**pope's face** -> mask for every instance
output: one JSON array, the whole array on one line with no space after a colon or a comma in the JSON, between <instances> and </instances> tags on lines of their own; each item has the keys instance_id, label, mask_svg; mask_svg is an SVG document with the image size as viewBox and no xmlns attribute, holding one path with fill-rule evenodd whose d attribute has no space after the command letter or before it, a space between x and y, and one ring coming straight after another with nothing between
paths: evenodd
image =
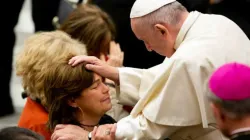
<instances>
[{"instance_id":1,"label":"pope's face","mask_svg":"<svg viewBox=\"0 0 250 140\"><path fill-rule=\"evenodd\" d=\"M154 51L161 55L168 57L170 57L173 55L174 51L174 46L175 40L173 40L171 39L171 35L167 33L167 32L167 29L162 26L163 30L156 28L157 27L152 27L145 25L139 25L141 24L137 22L136 19L132 19L131 22L131 26L134 33L139 40L143 41L148 51ZM166 32L163 32L164 29Z\"/></svg>"}]
</instances>

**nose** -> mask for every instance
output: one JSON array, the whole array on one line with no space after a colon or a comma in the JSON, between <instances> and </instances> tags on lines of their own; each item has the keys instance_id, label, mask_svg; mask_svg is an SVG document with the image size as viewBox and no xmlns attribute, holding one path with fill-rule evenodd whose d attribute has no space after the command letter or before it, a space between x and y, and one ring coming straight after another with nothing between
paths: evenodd
<instances>
[{"instance_id":1,"label":"nose","mask_svg":"<svg viewBox=\"0 0 250 140\"><path fill-rule=\"evenodd\" d=\"M103 83L102 84L102 88L103 94L109 93L109 87Z\"/></svg>"}]
</instances>

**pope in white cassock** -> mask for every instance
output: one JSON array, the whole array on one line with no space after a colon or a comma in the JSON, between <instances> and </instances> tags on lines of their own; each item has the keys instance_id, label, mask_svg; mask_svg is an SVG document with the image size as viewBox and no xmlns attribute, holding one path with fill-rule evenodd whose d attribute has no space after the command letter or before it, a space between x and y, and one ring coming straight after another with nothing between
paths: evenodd
<instances>
[{"instance_id":1,"label":"pope in white cassock","mask_svg":"<svg viewBox=\"0 0 250 140\"><path fill-rule=\"evenodd\" d=\"M216 15L203 14L196 11L190 13L179 3L174 0L137 0L134 4L131 11L131 26L137 38L143 41L149 51L154 51L167 57L163 63L149 69L123 68L114 68L103 63L95 57L77 56L71 59L69 63L72 65L76 65L82 62L89 62L85 67L116 82L118 92L117 97L121 104L130 105L134 106L130 116L124 118L117 123L116 130L111 125L99 126L92 135L95 139L124 139L133 140L160 139L169 138L172 140L223 140L222 134L217 130L213 115L206 97L208 93L207 82L209 77L214 70L223 64L230 62L238 62L250 65L250 42L247 37L239 27L233 22L224 16ZM69 139L75 137L85 136L86 132L79 133L80 129L76 127L59 125L52 137L54 140L67 135ZM137 56L140 57L140 51ZM108 131L112 133L103 133Z\"/></svg>"}]
</instances>

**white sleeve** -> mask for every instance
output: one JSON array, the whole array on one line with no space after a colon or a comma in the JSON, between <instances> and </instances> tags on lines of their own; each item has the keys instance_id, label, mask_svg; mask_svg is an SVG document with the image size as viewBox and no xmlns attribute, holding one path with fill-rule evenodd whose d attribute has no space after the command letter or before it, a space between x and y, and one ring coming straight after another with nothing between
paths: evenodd
<instances>
[{"instance_id":1,"label":"white sleeve","mask_svg":"<svg viewBox=\"0 0 250 140\"><path fill-rule=\"evenodd\" d=\"M144 69L128 68L126 67L117 69L119 70L119 79L120 84L118 87L116 84L116 94L117 92L116 98L118 99L119 103L125 105L134 106L138 101L140 97L139 96L139 92L141 87L141 83L146 81L141 81L144 75L144 74L148 74L150 73L154 75L156 75L161 65L157 65L148 69Z\"/></svg>"},{"instance_id":2,"label":"white sleeve","mask_svg":"<svg viewBox=\"0 0 250 140\"><path fill-rule=\"evenodd\" d=\"M169 126L156 124L147 120L142 114L133 119L131 116L129 116L118 121L117 125L116 136L116 140L155 140L164 139L166 138L175 132L182 127L173 126Z\"/></svg>"},{"instance_id":3,"label":"white sleeve","mask_svg":"<svg viewBox=\"0 0 250 140\"><path fill-rule=\"evenodd\" d=\"M136 104L139 99L139 90L141 82L141 78L143 74L144 69L128 68L119 68L119 75L120 85L118 86L116 86L117 94L117 99L118 99L120 104L126 105L133 106Z\"/></svg>"}]
</instances>

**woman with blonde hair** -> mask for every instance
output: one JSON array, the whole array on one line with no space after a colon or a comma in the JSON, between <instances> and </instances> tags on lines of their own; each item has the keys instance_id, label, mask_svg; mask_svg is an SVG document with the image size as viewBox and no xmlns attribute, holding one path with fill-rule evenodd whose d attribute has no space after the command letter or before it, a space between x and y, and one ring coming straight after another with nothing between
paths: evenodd
<instances>
[{"instance_id":1,"label":"woman with blonde hair","mask_svg":"<svg viewBox=\"0 0 250 140\"><path fill-rule=\"evenodd\" d=\"M113 41L115 37L116 32L115 31L115 26L111 18L103 11L95 5L87 4L80 4L69 16L63 23L59 29L67 33L73 38L78 40L86 45L87 50L87 54L91 56L95 56L106 62L110 65L117 67L121 67L123 65L123 61L124 55L120 48L119 44L118 44ZM129 114L128 112L124 110L122 105L120 105L116 99L116 92L113 81L105 79L105 83L110 87L110 93L112 100L112 108L107 114L114 118L117 121Z\"/></svg>"},{"instance_id":2,"label":"woman with blonde hair","mask_svg":"<svg viewBox=\"0 0 250 140\"><path fill-rule=\"evenodd\" d=\"M26 42L16 61L16 67L17 75L21 76L24 88L28 95L27 101L24 108L19 121L18 126L30 129L41 134L41 135L45 136L46 140L49 140L52 132L57 124L72 124L77 125L88 131L92 131L94 127L100 124L115 123L114 119L104 114L112 107L109 93L109 89L103 82L103 78L96 74L85 69L84 65L73 67L68 64L69 59L73 56L80 55L87 55L85 46L77 41L70 38L67 34L60 31L56 31L54 32L50 32L38 33L30 37Z\"/></svg>"}]
</instances>

